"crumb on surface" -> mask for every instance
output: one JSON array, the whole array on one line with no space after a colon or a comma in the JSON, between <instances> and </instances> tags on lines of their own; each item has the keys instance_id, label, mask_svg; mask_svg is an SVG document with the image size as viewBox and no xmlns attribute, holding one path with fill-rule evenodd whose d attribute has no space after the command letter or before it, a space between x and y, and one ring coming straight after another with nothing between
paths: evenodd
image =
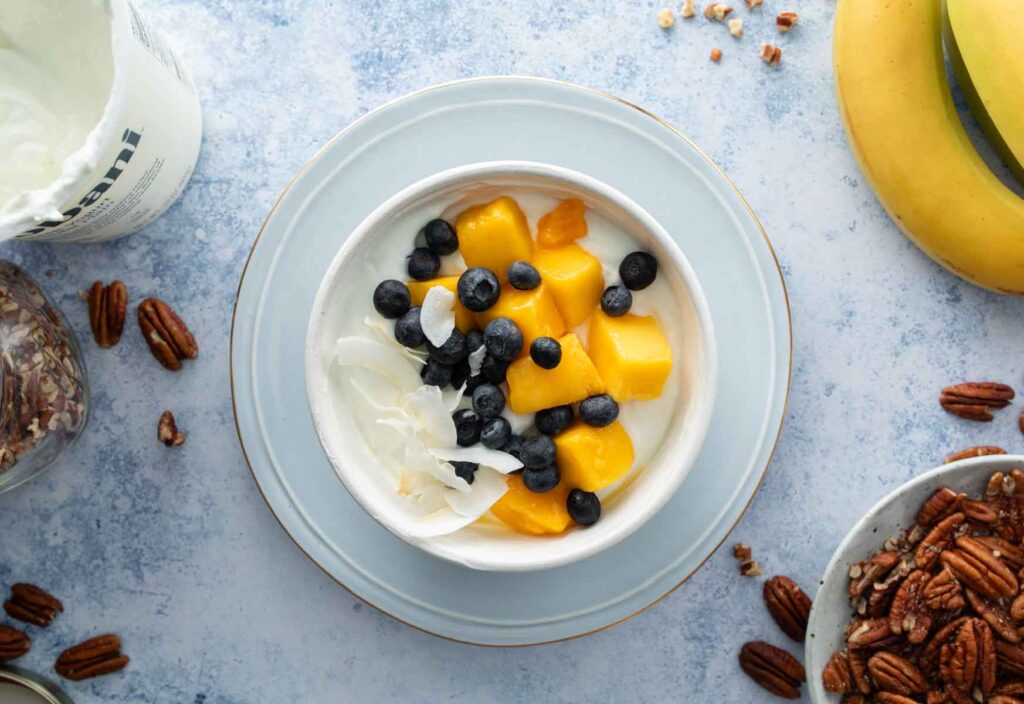
<instances>
[{"instance_id":1,"label":"crumb on surface","mask_svg":"<svg viewBox=\"0 0 1024 704\"><path fill-rule=\"evenodd\" d=\"M710 57L711 61L716 62L716 63L720 61L722 57L722 50L716 47L712 49L710 53Z\"/></svg>"},{"instance_id":2,"label":"crumb on surface","mask_svg":"<svg viewBox=\"0 0 1024 704\"><path fill-rule=\"evenodd\" d=\"M663 29L671 28L675 23L674 15L671 9L665 8L659 10L657 17L659 27Z\"/></svg>"},{"instance_id":3,"label":"crumb on surface","mask_svg":"<svg viewBox=\"0 0 1024 704\"><path fill-rule=\"evenodd\" d=\"M727 25L729 33L736 38L740 38L743 33L743 19L736 18L728 21Z\"/></svg>"}]
</instances>

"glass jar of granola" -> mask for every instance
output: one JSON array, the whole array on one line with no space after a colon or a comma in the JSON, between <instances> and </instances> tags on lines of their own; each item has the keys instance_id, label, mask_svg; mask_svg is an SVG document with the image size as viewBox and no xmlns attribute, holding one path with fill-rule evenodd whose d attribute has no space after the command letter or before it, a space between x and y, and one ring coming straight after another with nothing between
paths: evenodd
<instances>
[{"instance_id":1,"label":"glass jar of granola","mask_svg":"<svg viewBox=\"0 0 1024 704\"><path fill-rule=\"evenodd\" d=\"M86 373L73 333L61 314L32 279L22 270L11 262L0 260L0 493L7 491L37 475L71 444L85 425L89 398Z\"/></svg>"}]
</instances>

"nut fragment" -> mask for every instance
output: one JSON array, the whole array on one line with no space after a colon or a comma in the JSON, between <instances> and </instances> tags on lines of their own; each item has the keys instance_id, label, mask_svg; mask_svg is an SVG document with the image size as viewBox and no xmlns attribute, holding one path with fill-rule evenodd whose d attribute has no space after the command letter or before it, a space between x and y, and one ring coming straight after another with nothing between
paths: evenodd
<instances>
[{"instance_id":1,"label":"nut fragment","mask_svg":"<svg viewBox=\"0 0 1024 704\"><path fill-rule=\"evenodd\" d=\"M973 446L949 455L945 460L947 464L957 461L970 458L985 456L1006 454L1006 450L997 446Z\"/></svg>"},{"instance_id":2,"label":"nut fragment","mask_svg":"<svg viewBox=\"0 0 1024 704\"><path fill-rule=\"evenodd\" d=\"M106 286L100 281L94 281L87 296L91 329L96 343L102 348L109 348L117 344L122 334L126 315L127 299L127 292L124 282L117 280Z\"/></svg>"},{"instance_id":3,"label":"nut fragment","mask_svg":"<svg viewBox=\"0 0 1024 704\"><path fill-rule=\"evenodd\" d=\"M748 560L741 563L739 567L740 574L745 577L754 577L761 576L762 572L758 562L755 560Z\"/></svg>"},{"instance_id":4,"label":"nut fragment","mask_svg":"<svg viewBox=\"0 0 1024 704\"><path fill-rule=\"evenodd\" d=\"M757 561L752 559L752 551L749 545L742 543L736 543L733 547L733 555L739 562L739 570L741 575L747 577L753 577L760 576L762 573Z\"/></svg>"},{"instance_id":5,"label":"nut fragment","mask_svg":"<svg viewBox=\"0 0 1024 704\"><path fill-rule=\"evenodd\" d=\"M59 612L63 612L63 606L60 601L37 586L25 583L19 583L12 586L10 598L4 603L4 609L10 617L41 627L48 627Z\"/></svg>"},{"instance_id":6,"label":"nut fragment","mask_svg":"<svg viewBox=\"0 0 1024 704\"><path fill-rule=\"evenodd\" d=\"M727 16L733 11L733 8L723 3L711 3L705 7L704 14L706 19L718 21L724 21Z\"/></svg>"},{"instance_id":7,"label":"nut fragment","mask_svg":"<svg viewBox=\"0 0 1024 704\"><path fill-rule=\"evenodd\" d=\"M160 417L158 425L158 440L168 447L175 447L183 444L186 438L184 434L178 430L174 416L170 410L165 410Z\"/></svg>"},{"instance_id":8,"label":"nut fragment","mask_svg":"<svg viewBox=\"0 0 1024 704\"><path fill-rule=\"evenodd\" d=\"M743 32L743 20L741 19L738 18L734 19L728 20L727 25L729 33L734 37L738 38L742 36Z\"/></svg>"},{"instance_id":9,"label":"nut fragment","mask_svg":"<svg viewBox=\"0 0 1024 704\"><path fill-rule=\"evenodd\" d=\"M899 553L892 551L883 551L862 562L851 565L849 572L850 579L849 590L849 597L853 599L864 595L874 582L883 579L900 561Z\"/></svg>"},{"instance_id":10,"label":"nut fragment","mask_svg":"<svg viewBox=\"0 0 1024 704\"><path fill-rule=\"evenodd\" d=\"M658 25L663 29L671 28L675 23L674 15L671 9L665 8L659 10L657 16Z\"/></svg>"},{"instance_id":11,"label":"nut fragment","mask_svg":"<svg viewBox=\"0 0 1024 704\"><path fill-rule=\"evenodd\" d=\"M129 662L129 658L120 652L121 644L119 636L108 634L89 639L62 652L55 663L55 669L58 674L67 679L76 681L113 673L122 670Z\"/></svg>"},{"instance_id":12,"label":"nut fragment","mask_svg":"<svg viewBox=\"0 0 1024 704\"><path fill-rule=\"evenodd\" d=\"M790 653L764 642L757 641L744 644L739 655L739 663L744 672L763 688L781 697L788 699L800 699L800 686L806 679L804 668Z\"/></svg>"},{"instance_id":13,"label":"nut fragment","mask_svg":"<svg viewBox=\"0 0 1024 704\"><path fill-rule=\"evenodd\" d=\"M796 23L798 19L798 13L791 11L783 11L778 14L776 18L776 26L779 31L784 32L788 32Z\"/></svg>"},{"instance_id":14,"label":"nut fragment","mask_svg":"<svg viewBox=\"0 0 1024 704\"><path fill-rule=\"evenodd\" d=\"M714 62L719 62L722 57L722 50L716 47L711 50L710 55L710 59Z\"/></svg>"},{"instance_id":15,"label":"nut fragment","mask_svg":"<svg viewBox=\"0 0 1024 704\"><path fill-rule=\"evenodd\" d=\"M696 10L694 5L693 0L685 0L681 9L680 13L682 18L686 19L690 19L696 15Z\"/></svg>"},{"instance_id":16,"label":"nut fragment","mask_svg":"<svg viewBox=\"0 0 1024 704\"><path fill-rule=\"evenodd\" d=\"M180 317L162 300L154 298L147 298L138 305L138 318L141 331L152 353L165 368L172 371L180 370L182 360L195 358L198 354L198 347L194 337Z\"/></svg>"},{"instance_id":17,"label":"nut fragment","mask_svg":"<svg viewBox=\"0 0 1024 704\"><path fill-rule=\"evenodd\" d=\"M1013 389L1007 385L995 382L965 382L944 388L940 395L940 406L949 413L965 419L986 422L994 420L990 410L1006 407L1015 396Z\"/></svg>"},{"instance_id":18,"label":"nut fragment","mask_svg":"<svg viewBox=\"0 0 1024 704\"><path fill-rule=\"evenodd\" d=\"M802 643L806 636L806 630L812 601L796 583L788 577L779 575L766 581L763 588L763 597L769 613L787 636L796 641Z\"/></svg>"},{"instance_id":19,"label":"nut fragment","mask_svg":"<svg viewBox=\"0 0 1024 704\"><path fill-rule=\"evenodd\" d=\"M29 652L31 648L31 641L26 634L13 628L0 624L0 661L10 661L16 659Z\"/></svg>"},{"instance_id":20,"label":"nut fragment","mask_svg":"<svg viewBox=\"0 0 1024 704\"><path fill-rule=\"evenodd\" d=\"M760 55L761 59L770 65L774 66L780 63L782 55L782 49L767 42L761 42Z\"/></svg>"},{"instance_id":21,"label":"nut fragment","mask_svg":"<svg viewBox=\"0 0 1024 704\"><path fill-rule=\"evenodd\" d=\"M755 7L761 6L765 0L745 0L747 5L748 9L752 9Z\"/></svg>"}]
</instances>

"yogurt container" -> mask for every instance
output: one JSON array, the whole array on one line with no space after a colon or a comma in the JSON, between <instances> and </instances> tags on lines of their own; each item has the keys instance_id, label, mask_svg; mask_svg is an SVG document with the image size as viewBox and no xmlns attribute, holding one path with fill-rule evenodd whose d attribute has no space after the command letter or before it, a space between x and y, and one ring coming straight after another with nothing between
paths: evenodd
<instances>
[{"instance_id":1,"label":"yogurt container","mask_svg":"<svg viewBox=\"0 0 1024 704\"><path fill-rule=\"evenodd\" d=\"M0 20L0 238L70 242L101 241L127 235L152 222L178 198L193 171L199 152L202 131L200 105L194 85L176 57L150 29L129 0L4 0Z\"/></svg>"}]
</instances>

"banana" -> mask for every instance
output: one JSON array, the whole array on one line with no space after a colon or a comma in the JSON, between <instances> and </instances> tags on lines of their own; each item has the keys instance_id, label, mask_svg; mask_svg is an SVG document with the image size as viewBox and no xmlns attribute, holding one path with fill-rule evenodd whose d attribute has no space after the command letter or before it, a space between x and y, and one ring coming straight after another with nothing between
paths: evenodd
<instances>
[{"instance_id":1,"label":"banana","mask_svg":"<svg viewBox=\"0 0 1024 704\"><path fill-rule=\"evenodd\" d=\"M1003 293L1024 295L1024 201L1003 184L977 154L957 115L946 76L942 47L942 0L839 0L836 11L833 56L840 105L849 143L865 175L888 213L905 234L935 261L970 282Z\"/></svg>"},{"instance_id":2,"label":"banana","mask_svg":"<svg viewBox=\"0 0 1024 704\"><path fill-rule=\"evenodd\" d=\"M1019 0L944 0L944 43L957 80L986 135L1019 180L1024 184L1024 11L1024 7Z\"/></svg>"}]
</instances>

